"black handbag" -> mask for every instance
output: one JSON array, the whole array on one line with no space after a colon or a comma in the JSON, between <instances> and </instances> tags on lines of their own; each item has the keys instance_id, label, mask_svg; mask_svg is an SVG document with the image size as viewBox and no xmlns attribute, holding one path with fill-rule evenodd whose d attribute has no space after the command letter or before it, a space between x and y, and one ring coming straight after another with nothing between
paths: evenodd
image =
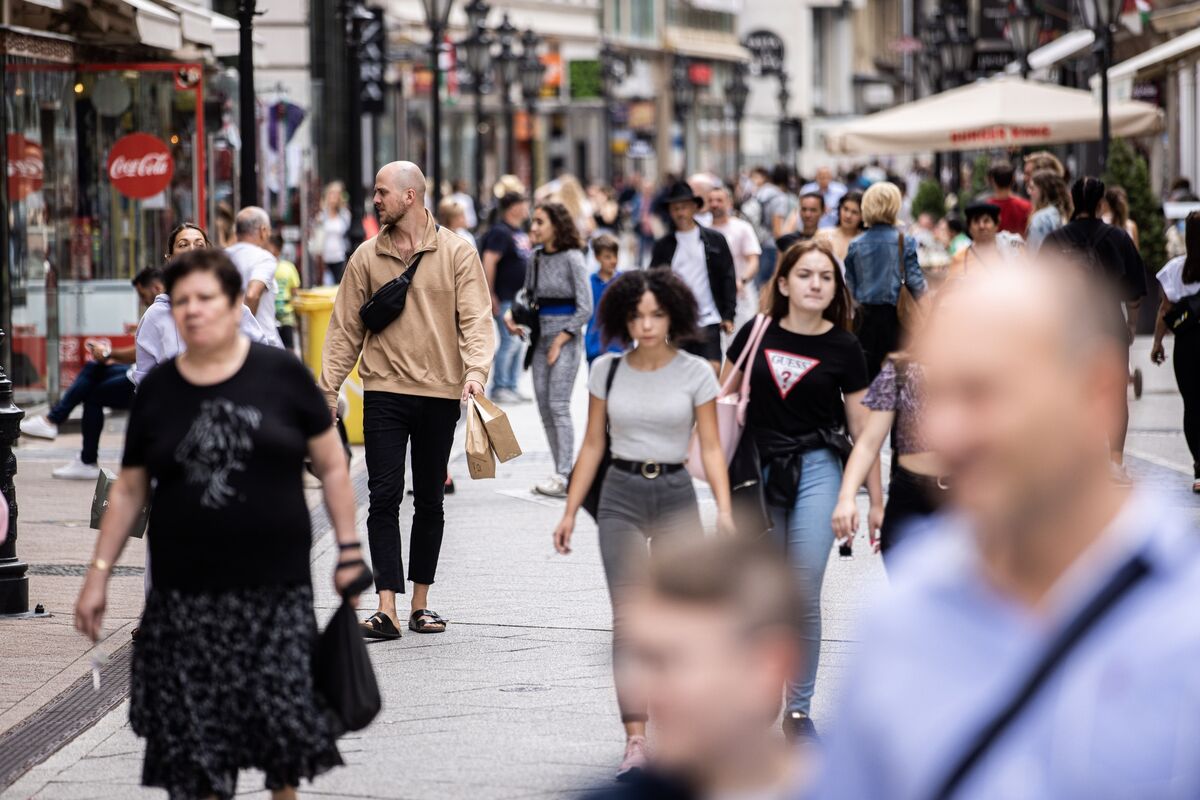
<instances>
[{"instance_id":1,"label":"black handbag","mask_svg":"<svg viewBox=\"0 0 1200 800\"><path fill-rule=\"evenodd\" d=\"M325 703L335 735L363 729L378 715L382 705L380 691L355 611L348 601L344 600L317 641L313 657L314 687Z\"/></svg>"},{"instance_id":2,"label":"black handbag","mask_svg":"<svg viewBox=\"0 0 1200 800\"><path fill-rule=\"evenodd\" d=\"M380 333L398 317L404 309L408 292L425 252L424 250L416 256L411 265L403 274L387 283L374 293L370 299L362 305L359 311L360 317L369 331L374 334ZM435 233L440 232L440 225L435 225Z\"/></svg>"},{"instance_id":3,"label":"black handbag","mask_svg":"<svg viewBox=\"0 0 1200 800\"><path fill-rule=\"evenodd\" d=\"M612 462L611 445L611 439L606 418L606 435L605 450L595 476L582 503L582 508L596 520L599 502L605 476ZM616 372L622 357L618 356L612 359L609 371L606 377L606 388L605 393L607 418L607 403L611 396L611 391ZM575 469L568 477L568 488L575 477Z\"/></svg>"},{"instance_id":4,"label":"black handbag","mask_svg":"<svg viewBox=\"0 0 1200 800\"><path fill-rule=\"evenodd\" d=\"M1195 328L1200 324L1200 294L1194 294L1182 298L1171 307L1164 315L1164 322L1172 333L1179 335Z\"/></svg>"},{"instance_id":5,"label":"black handbag","mask_svg":"<svg viewBox=\"0 0 1200 800\"><path fill-rule=\"evenodd\" d=\"M731 507L735 529L739 535L752 538L764 536L773 527L766 501L761 464L757 446L752 435L742 435L729 465Z\"/></svg>"},{"instance_id":6,"label":"black handbag","mask_svg":"<svg viewBox=\"0 0 1200 800\"><path fill-rule=\"evenodd\" d=\"M515 294L511 307L511 317L515 324L525 326L534 332L535 337L539 326L540 304L537 297L538 271L540 259L540 248L533 253L533 277L532 286L524 286Z\"/></svg>"}]
</instances>

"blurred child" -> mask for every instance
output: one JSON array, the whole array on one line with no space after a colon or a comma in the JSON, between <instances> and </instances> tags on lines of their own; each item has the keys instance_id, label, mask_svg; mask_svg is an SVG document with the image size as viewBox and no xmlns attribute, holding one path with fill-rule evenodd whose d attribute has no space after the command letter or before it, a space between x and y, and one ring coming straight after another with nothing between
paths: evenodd
<instances>
[{"instance_id":1,"label":"blurred child","mask_svg":"<svg viewBox=\"0 0 1200 800\"><path fill-rule=\"evenodd\" d=\"M301 285L301 280L296 266L293 262L282 257L283 239L281 233L273 232L269 240L268 249L278 260L275 275L277 290L275 299L276 322L279 335L285 349L291 352L296 352L295 328L296 320L293 303L296 294Z\"/></svg>"},{"instance_id":2,"label":"blurred child","mask_svg":"<svg viewBox=\"0 0 1200 800\"><path fill-rule=\"evenodd\" d=\"M605 344L597 319L597 315L602 295L617 273L619 256L619 245L617 240L609 234L600 234L592 240L591 247L599 265L599 270L590 277L593 297L592 316L588 324L585 339L585 353L589 367L596 358L607 352L622 352L622 346L616 341Z\"/></svg>"}]
</instances>

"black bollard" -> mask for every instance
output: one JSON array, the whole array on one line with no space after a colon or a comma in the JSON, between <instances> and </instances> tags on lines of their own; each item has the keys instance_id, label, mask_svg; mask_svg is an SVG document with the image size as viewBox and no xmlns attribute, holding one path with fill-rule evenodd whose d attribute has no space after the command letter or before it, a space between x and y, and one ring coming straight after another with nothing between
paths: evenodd
<instances>
[{"instance_id":1,"label":"black bollard","mask_svg":"<svg viewBox=\"0 0 1200 800\"><path fill-rule=\"evenodd\" d=\"M13 387L4 367L0 363L0 490L9 507L8 530L7 538L0 546L0 614L25 614L29 611L27 565L19 560L16 549L18 509L14 480L17 469L17 463L12 448L20 434L19 424L25 413L13 403ZM0 329L0 345L6 335Z\"/></svg>"}]
</instances>

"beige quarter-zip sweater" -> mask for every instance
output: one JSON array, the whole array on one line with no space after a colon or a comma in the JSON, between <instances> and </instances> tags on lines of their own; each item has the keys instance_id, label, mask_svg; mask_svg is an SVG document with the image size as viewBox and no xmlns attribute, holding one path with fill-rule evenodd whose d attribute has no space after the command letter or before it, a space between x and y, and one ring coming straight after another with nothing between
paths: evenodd
<instances>
[{"instance_id":1,"label":"beige quarter-zip sweater","mask_svg":"<svg viewBox=\"0 0 1200 800\"><path fill-rule=\"evenodd\" d=\"M359 309L378 289L407 270L412 262L402 260L393 246L389 226L357 248L349 260L339 288L324 346L319 386L331 408L336 404L337 392L361 356L359 371L364 390L447 398L460 398L464 383L470 379L486 385L496 343L489 291L478 253L464 238L445 227L438 229L428 211L422 210L426 218L425 234L414 255L425 252L408 293L404 312L378 335L368 332L359 315Z\"/></svg>"}]
</instances>

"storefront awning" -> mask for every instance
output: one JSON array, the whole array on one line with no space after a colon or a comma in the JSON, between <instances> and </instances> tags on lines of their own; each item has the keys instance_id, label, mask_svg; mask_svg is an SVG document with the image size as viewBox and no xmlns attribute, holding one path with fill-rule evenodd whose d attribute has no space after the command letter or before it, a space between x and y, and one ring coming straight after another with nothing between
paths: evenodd
<instances>
[{"instance_id":1,"label":"storefront awning","mask_svg":"<svg viewBox=\"0 0 1200 800\"><path fill-rule=\"evenodd\" d=\"M680 29L669 29L665 35L666 44L669 50L678 54L695 58L720 61L747 62L751 59L749 51L733 36L715 36L709 37L698 35L696 31L689 29L685 32Z\"/></svg>"},{"instance_id":2,"label":"storefront awning","mask_svg":"<svg viewBox=\"0 0 1200 800\"><path fill-rule=\"evenodd\" d=\"M1090 92L1035 82L1011 76L999 76L908 103L835 128L826 134L826 146L830 153L853 155L881 155L949 151L962 151L1097 140L1100 136L1100 105ZM1111 104L1110 113L1112 134L1119 137L1142 136L1161 129L1161 112L1151 104L1131 101Z\"/></svg>"},{"instance_id":3,"label":"storefront awning","mask_svg":"<svg viewBox=\"0 0 1200 800\"><path fill-rule=\"evenodd\" d=\"M1140 74L1163 68L1170 62L1191 55L1200 49L1200 28L1196 28L1149 49L1110 68L1108 74L1110 82L1131 80Z\"/></svg>"},{"instance_id":4,"label":"storefront awning","mask_svg":"<svg viewBox=\"0 0 1200 800\"><path fill-rule=\"evenodd\" d=\"M214 42L214 36L212 20L214 12L202 6L181 0L164 0L164 2L178 13L180 18L182 36L186 41L203 46L212 46Z\"/></svg>"},{"instance_id":5,"label":"storefront awning","mask_svg":"<svg viewBox=\"0 0 1200 800\"><path fill-rule=\"evenodd\" d=\"M1072 31L1033 51L1028 56L1030 71L1046 70L1085 51L1095 42L1095 33L1087 28ZM1008 64L1005 71L1009 74L1021 74L1022 63L1018 60Z\"/></svg>"},{"instance_id":6,"label":"storefront awning","mask_svg":"<svg viewBox=\"0 0 1200 800\"><path fill-rule=\"evenodd\" d=\"M138 38L145 45L173 51L179 49L182 45L181 23L178 15L149 0L121 0L133 10Z\"/></svg>"},{"instance_id":7,"label":"storefront awning","mask_svg":"<svg viewBox=\"0 0 1200 800\"><path fill-rule=\"evenodd\" d=\"M25 2L51 9L51 10L60 11L64 10L62 0L25 0Z\"/></svg>"},{"instance_id":8,"label":"storefront awning","mask_svg":"<svg viewBox=\"0 0 1200 800\"><path fill-rule=\"evenodd\" d=\"M216 57L228 57L237 56L240 51L240 25L236 19L214 12L211 16L213 35L212 51ZM254 63L258 66L266 66L265 60L262 56L265 51L265 42L258 34L251 34L254 45Z\"/></svg>"}]
</instances>

